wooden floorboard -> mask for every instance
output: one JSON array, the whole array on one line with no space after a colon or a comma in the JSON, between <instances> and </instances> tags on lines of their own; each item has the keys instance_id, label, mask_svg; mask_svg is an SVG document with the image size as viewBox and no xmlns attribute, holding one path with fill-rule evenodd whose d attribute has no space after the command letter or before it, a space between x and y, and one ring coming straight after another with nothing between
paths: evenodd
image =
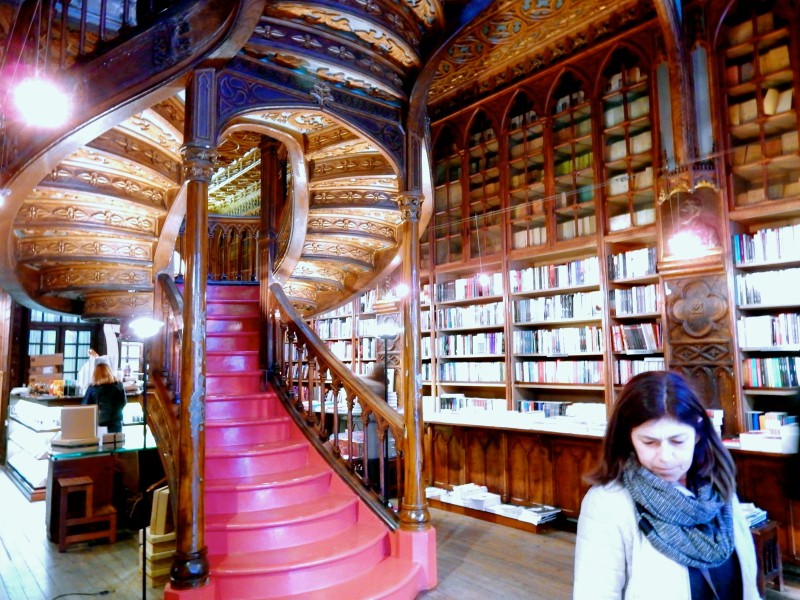
<instances>
[{"instance_id":1,"label":"wooden floorboard","mask_svg":"<svg viewBox=\"0 0 800 600\"><path fill-rule=\"evenodd\" d=\"M551 529L535 534L432 508L431 513L437 532L438 567L439 586L419 596L425 600L482 600L489 598L504 600L567 600L571 598L575 534L561 529ZM44 502L29 502L0 467L0 600L52 600L62 594L82 594L65 596L63 600L94 597L111 600L135 600L141 598L138 537L122 531L119 542L111 546L104 542L74 544L63 554L46 538ZM788 576L787 588L782 594L769 590L767 600L789 599L800 600L800 579ZM150 588L147 595L149 600L163 600L163 590ZM106 590L110 593L102 596L89 596Z\"/></svg>"}]
</instances>

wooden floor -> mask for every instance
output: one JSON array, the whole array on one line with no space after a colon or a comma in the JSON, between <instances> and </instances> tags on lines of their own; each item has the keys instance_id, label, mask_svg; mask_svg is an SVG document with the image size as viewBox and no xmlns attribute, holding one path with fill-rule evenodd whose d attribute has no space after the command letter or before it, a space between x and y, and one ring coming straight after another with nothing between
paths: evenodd
<instances>
[{"instance_id":1,"label":"wooden floor","mask_svg":"<svg viewBox=\"0 0 800 600\"><path fill-rule=\"evenodd\" d=\"M485 599L566 600L571 599L574 549L574 534L559 529L536 535L438 510L432 508L431 512L437 531L439 584L436 589L421 595L424 600L481 600ZM134 600L142 597L138 542L130 534L122 536L117 544L76 544L62 554L45 536L45 502L28 503L0 467L0 600L70 600L95 597L117 600ZM768 600L783 599L800 600L800 578L791 578L783 594L768 590ZM147 598L154 600L163 600L162 590L148 589Z\"/></svg>"}]
</instances>

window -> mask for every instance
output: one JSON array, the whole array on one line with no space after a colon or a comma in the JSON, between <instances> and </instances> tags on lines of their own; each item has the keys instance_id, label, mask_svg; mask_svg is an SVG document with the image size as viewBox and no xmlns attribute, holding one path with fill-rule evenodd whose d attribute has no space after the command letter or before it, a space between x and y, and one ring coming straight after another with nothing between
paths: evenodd
<instances>
[{"instance_id":1,"label":"window","mask_svg":"<svg viewBox=\"0 0 800 600\"><path fill-rule=\"evenodd\" d=\"M136 342L122 341L120 344L120 357L119 368L124 372L130 368L130 376L135 378L137 373L142 372L141 358L143 353L143 346L142 342Z\"/></svg>"},{"instance_id":2,"label":"window","mask_svg":"<svg viewBox=\"0 0 800 600\"><path fill-rule=\"evenodd\" d=\"M78 316L65 316L37 310L30 310L30 316L28 342L28 356L62 353L64 357L63 368L63 380L68 381L73 381L77 379L78 372L88 358L88 351L92 346L93 324L83 321Z\"/></svg>"}]
</instances>

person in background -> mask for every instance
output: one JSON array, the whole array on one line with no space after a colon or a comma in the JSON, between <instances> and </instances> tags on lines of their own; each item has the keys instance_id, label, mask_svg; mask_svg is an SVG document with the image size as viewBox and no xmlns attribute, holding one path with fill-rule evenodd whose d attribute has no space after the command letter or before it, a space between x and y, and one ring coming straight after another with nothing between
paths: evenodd
<instances>
[{"instance_id":1,"label":"person in background","mask_svg":"<svg viewBox=\"0 0 800 600\"><path fill-rule=\"evenodd\" d=\"M583 499L577 530L573 600L635 599L658 600L750 600L758 598L755 546L735 491L735 466L698 398L681 374L654 370L633 377L624 388L608 422L602 456L598 467L587 479L594 484Z\"/></svg>"},{"instance_id":2,"label":"person in background","mask_svg":"<svg viewBox=\"0 0 800 600\"><path fill-rule=\"evenodd\" d=\"M91 385L87 389L81 404L96 404L98 408L98 425L106 427L109 433L122 432L123 410L126 404L126 398L123 385L116 377L110 366L104 362L99 362L94 369Z\"/></svg>"}]
</instances>

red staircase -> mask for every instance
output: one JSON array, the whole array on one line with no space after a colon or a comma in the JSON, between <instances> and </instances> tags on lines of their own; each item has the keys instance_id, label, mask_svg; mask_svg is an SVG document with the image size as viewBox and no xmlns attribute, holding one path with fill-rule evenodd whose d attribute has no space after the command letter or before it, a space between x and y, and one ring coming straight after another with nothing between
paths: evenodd
<instances>
[{"instance_id":1,"label":"red staircase","mask_svg":"<svg viewBox=\"0 0 800 600\"><path fill-rule=\"evenodd\" d=\"M304 437L272 390L263 391L263 377L257 366L258 328L258 290L256 286L208 286L207 299L207 366L205 495L206 533L212 584L203 590L179 591L168 589L165 598L207 598L246 600L277 598L329 599L334 598L414 598L426 585L422 566L405 558L398 558L395 536L335 474Z\"/></svg>"}]
</instances>

